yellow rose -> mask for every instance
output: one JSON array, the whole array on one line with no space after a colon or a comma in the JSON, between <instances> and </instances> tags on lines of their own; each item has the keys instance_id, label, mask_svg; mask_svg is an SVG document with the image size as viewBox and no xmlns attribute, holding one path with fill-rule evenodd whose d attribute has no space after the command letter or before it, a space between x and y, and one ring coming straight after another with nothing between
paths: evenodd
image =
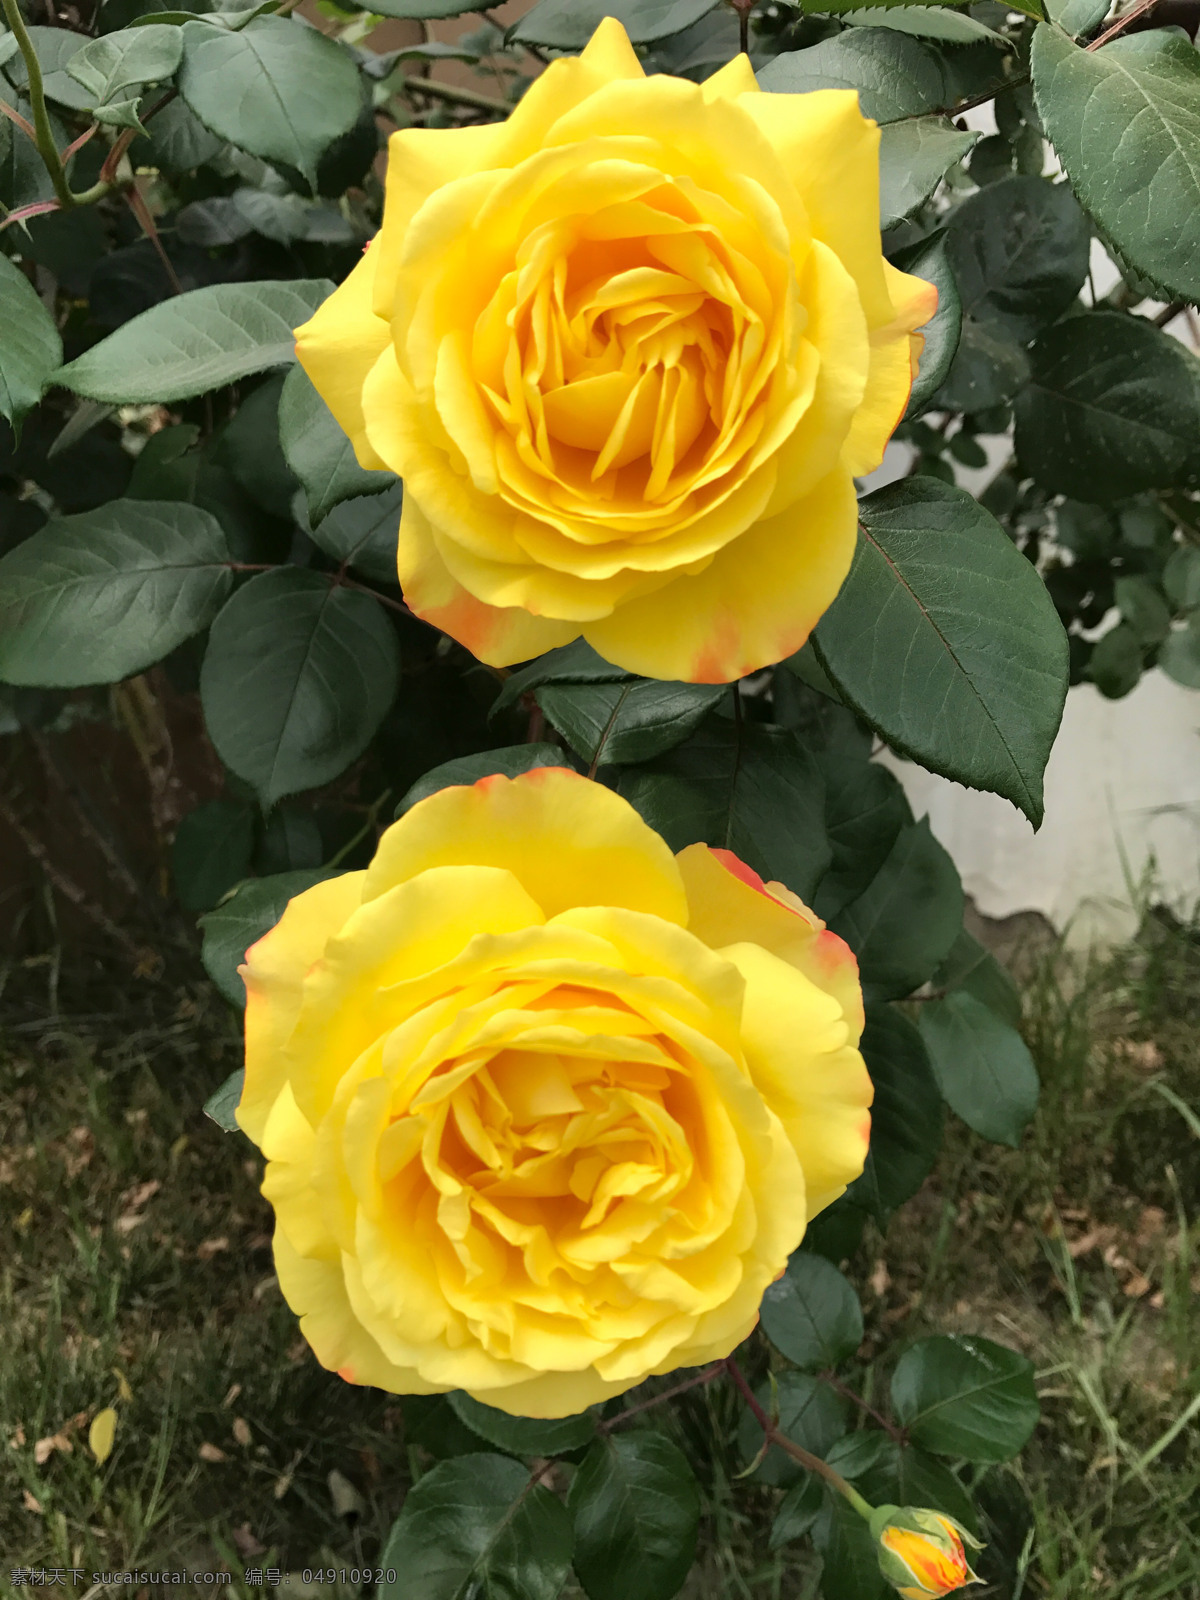
<instances>
[{"instance_id":1,"label":"yellow rose","mask_svg":"<svg viewBox=\"0 0 1200 1600\"><path fill-rule=\"evenodd\" d=\"M397 569L409 606L495 666L526 659L582 635L606 660L648 677L727 682L795 652L834 598L850 566L856 536L855 477L875 468L906 404L923 326L937 305L931 285L893 269L880 253L878 127L860 114L854 91L762 94L744 55L700 86L665 75L646 78L622 26L608 18L580 57L556 60L533 84L507 122L455 130L404 130L391 137L383 227L354 272L297 334L298 357L368 468L391 468L406 480Z\"/></svg>"},{"instance_id":2,"label":"yellow rose","mask_svg":"<svg viewBox=\"0 0 1200 1600\"><path fill-rule=\"evenodd\" d=\"M755 1326L764 1288L780 1273L811 1217L863 1169L873 1089L857 1047L863 1019L855 958L784 886L763 883L734 857L696 844L676 856L621 797L562 768L446 789L415 806L383 835L371 867L320 883L291 901L279 924L246 955L246 1078L237 1121L268 1157L263 1191L276 1210L275 1258L280 1285L318 1359L350 1381L408 1394L460 1389L515 1415L567 1416L658 1373L723 1357Z\"/></svg>"}]
</instances>

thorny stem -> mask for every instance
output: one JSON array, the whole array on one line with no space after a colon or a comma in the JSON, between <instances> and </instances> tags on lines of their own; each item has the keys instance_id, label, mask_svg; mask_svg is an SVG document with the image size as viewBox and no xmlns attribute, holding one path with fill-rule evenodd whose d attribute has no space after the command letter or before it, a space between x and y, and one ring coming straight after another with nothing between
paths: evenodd
<instances>
[{"instance_id":1,"label":"thorny stem","mask_svg":"<svg viewBox=\"0 0 1200 1600\"><path fill-rule=\"evenodd\" d=\"M68 182L65 169L56 147L47 109L41 68L17 0L0 0L6 20L17 42L26 67L36 145L50 177L60 206L69 207L76 203Z\"/></svg>"},{"instance_id":2,"label":"thorny stem","mask_svg":"<svg viewBox=\"0 0 1200 1600\"><path fill-rule=\"evenodd\" d=\"M4 101L0 99L0 114L2 114L15 125L36 145L37 141L37 136L34 128L19 112Z\"/></svg>"},{"instance_id":3,"label":"thorny stem","mask_svg":"<svg viewBox=\"0 0 1200 1600\"><path fill-rule=\"evenodd\" d=\"M804 1468L820 1477L845 1498L857 1513L869 1522L875 1509L839 1474L824 1461L801 1447L778 1429L759 1403L734 1358L730 1356L724 1362L725 1368L743 1396L763 1431L768 1442L782 1450Z\"/></svg>"}]
</instances>

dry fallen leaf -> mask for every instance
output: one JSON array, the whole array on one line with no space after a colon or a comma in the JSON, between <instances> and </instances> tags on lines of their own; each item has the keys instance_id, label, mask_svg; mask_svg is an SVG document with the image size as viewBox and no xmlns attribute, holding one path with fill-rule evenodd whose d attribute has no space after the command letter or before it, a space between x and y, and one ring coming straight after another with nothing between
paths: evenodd
<instances>
[{"instance_id":1,"label":"dry fallen leaf","mask_svg":"<svg viewBox=\"0 0 1200 1600\"><path fill-rule=\"evenodd\" d=\"M210 1463L221 1463L228 1459L226 1453L218 1447L208 1442L204 1442L200 1445L198 1453L201 1460Z\"/></svg>"},{"instance_id":2,"label":"dry fallen leaf","mask_svg":"<svg viewBox=\"0 0 1200 1600\"><path fill-rule=\"evenodd\" d=\"M22 1494L22 1504L26 1510L37 1513L42 1513L43 1508L40 1503L28 1489L23 1489Z\"/></svg>"},{"instance_id":3,"label":"dry fallen leaf","mask_svg":"<svg viewBox=\"0 0 1200 1600\"><path fill-rule=\"evenodd\" d=\"M327 1484L335 1514L344 1518L359 1517L366 1509L366 1502L352 1483L334 1468L327 1474Z\"/></svg>"},{"instance_id":4,"label":"dry fallen leaf","mask_svg":"<svg viewBox=\"0 0 1200 1600\"><path fill-rule=\"evenodd\" d=\"M65 1453L71 1453L73 1447L71 1442L64 1433L60 1432L52 1436L46 1436L36 1442L34 1446L34 1460L37 1465L43 1465L56 1450Z\"/></svg>"},{"instance_id":5,"label":"dry fallen leaf","mask_svg":"<svg viewBox=\"0 0 1200 1600\"><path fill-rule=\"evenodd\" d=\"M18 1448L24 1445L26 1441L26 1436L22 1425L18 1424L15 1430L8 1440L9 1448Z\"/></svg>"},{"instance_id":6,"label":"dry fallen leaf","mask_svg":"<svg viewBox=\"0 0 1200 1600\"><path fill-rule=\"evenodd\" d=\"M245 1561L264 1553L267 1547L258 1540L251 1530L250 1526L248 1522L232 1530L232 1538L240 1554Z\"/></svg>"},{"instance_id":7,"label":"dry fallen leaf","mask_svg":"<svg viewBox=\"0 0 1200 1600\"><path fill-rule=\"evenodd\" d=\"M244 1447L250 1446L252 1442L252 1433L245 1419L238 1417L233 1422L232 1429L233 1435L238 1444Z\"/></svg>"},{"instance_id":8,"label":"dry fallen leaf","mask_svg":"<svg viewBox=\"0 0 1200 1600\"><path fill-rule=\"evenodd\" d=\"M243 1391L243 1386L238 1382L234 1382L230 1387L224 1397L222 1404L223 1408L229 1408Z\"/></svg>"},{"instance_id":9,"label":"dry fallen leaf","mask_svg":"<svg viewBox=\"0 0 1200 1600\"><path fill-rule=\"evenodd\" d=\"M85 1125L80 1125L72 1129L66 1141L69 1147L64 1156L65 1169L68 1178L73 1178L89 1164L94 1153L94 1138L90 1129Z\"/></svg>"},{"instance_id":10,"label":"dry fallen leaf","mask_svg":"<svg viewBox=\"0 0 1200 1600\"><path fill-rule=\"evenodd\" d=\"M216 1254L229 1250L229 1241L227 1237L222 1236L204 1240L197 1248L196 1253L198 1259L202 1261L210 1261Z\"/></svg>"}]
</instances>

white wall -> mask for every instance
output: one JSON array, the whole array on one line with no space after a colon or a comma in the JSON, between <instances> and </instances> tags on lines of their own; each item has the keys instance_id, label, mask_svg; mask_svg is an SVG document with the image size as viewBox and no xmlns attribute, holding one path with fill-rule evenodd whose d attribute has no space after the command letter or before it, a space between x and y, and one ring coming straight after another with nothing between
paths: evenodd
<instances>
[{"instance_id":1,"label":"white wall","mask_svg":"<svg viewBox=\"0 0 1200 1600\"><path fill-rule=\"evenodd\" d=\"M885 753L881 758L901 779L917 816L928 813L933 831L957 862L966 889L986 917L1003 917L1022 910L1040 910L1077 947L1127 939L1138 925L1133 901L1149 867L1155 872L1156 897L1185 915L1200 899L1200 696L1152 670L1123 701L1107 701L1089 684L1070 689L1062 727L1046 772L1045 821L1038 833L1007 800L965 788Z\"/></svg>"}]
</instances>

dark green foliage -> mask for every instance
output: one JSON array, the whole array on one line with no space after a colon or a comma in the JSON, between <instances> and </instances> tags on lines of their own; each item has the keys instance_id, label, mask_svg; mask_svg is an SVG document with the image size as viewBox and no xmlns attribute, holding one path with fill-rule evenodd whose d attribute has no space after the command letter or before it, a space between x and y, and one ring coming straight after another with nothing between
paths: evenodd
<instances>
[{"instance_id":1,"label":"dark green foliage","mask_svg":"<svg viewBox=\"0 0 1200 1600\"><path fill-rule=\"evenodd\" d=\"M1028 1514L999 1463L1022 1449L1038 1416L1031 1367L1017 1353L972 1337L922 1338L896 1359L858 1306L868 1256L935 1165L948 1109L986 1140L1019 1146L1040 1092L1012 980L962 928L963 892L953 863L873 750L881 743L945 777L1004 796L1036 825L1068 681L1120 697L1152 669L1200 689L1200 368L1173 318L1200 293L1200 67L1179 31L1155 26L1088 51L1108 11L1102 0L982 8L756 5L747 42L766 93L850 90L881 127L879 212L888 260L938 288L898 435L914 470L860 500L860 538L851 572L803 650L741 685L658 682L613 667L581 640L504 673L482 664L408 610L396 577L404 485L359 463L353 444L295 359L295 331L354 268L381 221L381 142L394 125L411 155L434 128L467 130L515 105L545 57L582 48L603 16L621 19L649 69L701 84L738 51L738 16L713 0L539 0L516 25L377 55L360 12L322 5L319 24L234 4L155 13L150 0L105 0L91 26L38 12L31 36L45 75L48 129L76 194L96 184L117 139L152 223L111 192L66 209L19 120L0 120L0 515L0 728L35 722L28 698L160 672L207 730L207 777L169 845L175 896L201 923L204 967L229 1003L245 1002L238 966L298 893L369 860L382 828L446 786L553 765L596 773L677 850L704 841L802 897L857 958L867 1005L861 1052L874 1086L864 1172L820 1216L795 1218L796 1250L739 1358L767 1415L798 1445L825 1457L870 1500L933 1505L995 1542L982 1570L1015 1588ZM763 1433L726 1373L673 1405L640 1411L673 1376L571 1419L518 1418L461 1393L404 1400L405 1446L424 1471L381 1553L388 1600L553 1600L571 1583L593 1600L667 1600L690 1580L701 1516L744 1492L767 1511L763 1540L813 1563L823 1600L874 1600L884 1591L863 1521ZM0 33L0 96L20 120L33 113L24 59L9 32ZM464 0L384 0L373 14L433 22L462 14ZM448 57L479 65L478 91L459 104L450 80L405 78ZM1105 303L1092 292L1095 233L1123 276ZM234 1072L204 1107L227 1130L242 1088ZM980 139L959 113L993 95L997 132ZM875 1417L845 1398L868 1386Z\"/></svg>"}]
</instances>

